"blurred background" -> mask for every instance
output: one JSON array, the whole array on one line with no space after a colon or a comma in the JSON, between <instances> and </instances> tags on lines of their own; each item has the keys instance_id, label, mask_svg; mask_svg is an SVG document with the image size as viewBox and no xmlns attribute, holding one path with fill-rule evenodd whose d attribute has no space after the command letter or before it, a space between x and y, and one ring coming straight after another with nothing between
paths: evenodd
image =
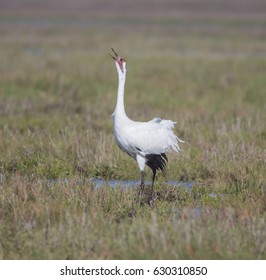
<instances>
[{"instance_id":1,"label":"blurred background","mask_svg":"<svg viewBox=\"0 0 266 280\"><path fill-rule=\"evenodd\" d=\"M35 43L32 47L45 47L46 44L69 48L70 47L83 48L85 44L88 51L103 52L109 49L110 45L115 45L128 53L135 51L153 52L157 51L170 52L181 55L187 54L198 55L205 49L203 44L207 40L217 41L216 50L216 55L230 54L239 51L239 55L248 55L252 54L263 55L263 46L252 49L247 47L245 52L232 43L231 45L226 44L229 39L236 41L240 39L248 44L248 40L258 40L265 37L265 26L266 4L264 0L185 0L165 0L126 1L80 0L75 1L61 0L49 1L27 0L22 1L16 0L6 1L0 0L1 36L12 38L14 32L18 40L24 38L25 47L31 43L30 38L35 37ZM40 41L40 36L45 41ZM190 41L184 42L185 38Z\"/></svg>"}]
</instances>

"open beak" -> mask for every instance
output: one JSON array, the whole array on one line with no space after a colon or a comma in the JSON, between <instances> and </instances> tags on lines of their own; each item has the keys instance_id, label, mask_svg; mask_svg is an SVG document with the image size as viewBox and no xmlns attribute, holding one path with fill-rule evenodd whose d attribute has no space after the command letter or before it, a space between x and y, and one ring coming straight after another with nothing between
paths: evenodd
<instances>
[{"instance_id":1,"label":"open beak","mask_svg":"<svg viewBox=\"0 0 266 280\"><path fill-rule=\"evenodd\" d=\"M111 49L113 53L113 56L110 52L109 55L116 61L118 61L119 57L120 58L116 52L115 52L113 48L111 48Z\"/></svg>"},{"instance_id":2,"label":"open beak","mask_svg":"<svg viewBox=\"0 0 266 280\"><path fill-rule=\"evenodd\" d=\"M113 48L111 48L111 49L113 53L114 54L109 53L109 54L118 64L122 72L123 72L123 62L124 60L117 54Z\"/></svg>"}]
</instances>

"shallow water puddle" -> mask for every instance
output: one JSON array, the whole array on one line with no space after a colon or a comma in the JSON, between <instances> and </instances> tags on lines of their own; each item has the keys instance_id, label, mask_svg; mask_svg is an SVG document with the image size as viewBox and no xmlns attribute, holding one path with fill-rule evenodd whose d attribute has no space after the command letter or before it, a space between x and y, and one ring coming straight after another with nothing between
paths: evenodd
<instances>
[{"instance_id":1,"label":"shallow water puddle","mask_svg":"<svg viewBox=\"0 0 266 280\"><path fill-rule=\"evenodd\" d=\"M101 188L105 186L108 186L112 188L123 187L121 188L125 190L128 189L134 189L138 188L140 184L140 180L107 180L95 178L89 179L74 180L77 185L82 185L90 183L95 187L93 188ZM171 180L159 183L162 184L175 187L179 187L183 188L187 190L191 193L193 187L197 187L197 183L193 181L183 182ZM42 179L41 181L49 185L53 185L62 184L66 185L70 184L71 180L68 178L59 178L55 179ZM6 177L4 176L0 173L0 183L4 183L6 181ZM145 181L145 185L147 186L151 186L152 182L153 181ZM216 193L210 193L209 196L214 198L218 196L217 195ZM219 195L223 196L222 194Z\"/></svg>"},{"instance_id":2,"label":"shallow water puddle","mask_svg":"<svg viewBox=\"0 0 266 280\"><path fill-rule=\"evenodd\" d=\"M139 180L106 180L94 178L89 181L93 184L94 187L99 188L106 186L113 187L111 188L121 187L125 190L126 189L138 188L140 184ZM166 181L162 183L169 186L177 187L181 187L187 190L191 193L192 189L192 187L194 187L197 185L196 182L191 181L189 182L181 182L170 180ZM147 186L151 186L152 182L153 181L145 181L145 185ZM217 193L210 193L209 196L212 197L217 197Z\"/></svg>"},{"instance_id":3,"label":"shallow water puddle","mask_svg":"<svg viewBox=\"0 0 266 280\"><path fill-rule=\"evenodd\" d=\"M109 186L114 188L117 187L121 186L123 189L130 188L138 188L140 184L139 180L107 180L92 178L94 179L91 179L92 184L97 188L100 188L104 186ZM171 186L177 187L178 186L185 188L191 191L193 186L197 185L196 184L195 182L185 182L169 181L165 181L164 184ZM145 184L146 185L150 186L152 183L151 181L146 181Z\"/></svg>"}]
</instances>

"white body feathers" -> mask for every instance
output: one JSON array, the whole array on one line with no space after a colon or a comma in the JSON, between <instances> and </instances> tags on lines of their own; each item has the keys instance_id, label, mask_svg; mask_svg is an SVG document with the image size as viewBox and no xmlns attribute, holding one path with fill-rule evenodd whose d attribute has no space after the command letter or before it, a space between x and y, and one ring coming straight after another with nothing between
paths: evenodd
<instances>
[{"instance_id":1,"label":"white body feathers","mask_svg":"<svg viewBox=\"0 0 266 280\"><path fill-rule=\"evenodd\" d=\"M146 164L156 171L156 162L147 164L148 160L152 161L154 157L148 157L156 155L156 160L158 160L157 154L160 158L162 154L167 161L165 153L170 151L179 152L180 150L179 143L185 142L181 140L174 134L173 130L175 122L168 120L164 120L159 118L155 118L148 122L136 122L129 119L125 113L124 104L124 88L126 76L126 62L123 60L122 65L123 69L116 61L116 66L118 74L118 91L116 108L113 114L114 130L114 134L117 145L125 152L137 161L140 169L143 173ZM162 167L164 168L165 162ZM163 169L159 166L161 170Z\"/></svg>"},{"instance_id":2,"label":"white body feathers","mask_svg":"<svg viewBox=\"0 0 266 280\"><path fill-rule=\"evenodd\" d=\"M160 154L168 152L172 150L179 153L180 149L178 143L182 141L173 133L173 129L175 124L172 120L161 120L158 118L152 120L148 122L135 122L129 119L121 119L114 114L113 122L114 120L114 133L116 141L118 145L123 151L127 153L131 156L136 159L136 154L144 157L148 154Z\"/></svg>"}]
</instances>

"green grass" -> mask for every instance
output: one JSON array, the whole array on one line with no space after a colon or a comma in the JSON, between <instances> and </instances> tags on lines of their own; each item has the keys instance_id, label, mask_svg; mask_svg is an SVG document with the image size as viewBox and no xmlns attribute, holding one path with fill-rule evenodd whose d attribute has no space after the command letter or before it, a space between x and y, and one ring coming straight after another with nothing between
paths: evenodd
<instances>
[{"instance_id":1,"label":"green grass","mask_svg":"<svg viewBox=\"0 0 266 280\"><path fill-rule=\"evenodd\" d=\"M69 17L60 14L48 27L38 26L36 16L15 15L18 20L10 26L14 14L6 14L0 21L0 218L0 259L266 259L266 188L265 183L266 113L266 57L265 20L259 18L247 19L240 17L235 19L224 17L205 19L194 17L177 19L166 15L154 19L140 16L98 19L92 17L88 23L84 14L80 22L77 16ZM175 132L185 142L179 155L170 154L166 178L177 181L193 181L197 183L191 193L179 187L166 186L163 182L164 178L159 174L155 185L158 198L153 209L145 202L149 192L148 187L142 203L136 204L136 191L108 188L94 189L89 179L96 177L104 179L139 179L139 172L135 162L119 150L114 141L111 115L114 109L116 100L117 78L114 64L107 54L111 46L127 59L126 110L131 119L143 121L152 119L156 116L177 121ZM147 180L152 174L147 169ZM210 22L214 30L208 30Z\"/></svg>"}]
</instances>

